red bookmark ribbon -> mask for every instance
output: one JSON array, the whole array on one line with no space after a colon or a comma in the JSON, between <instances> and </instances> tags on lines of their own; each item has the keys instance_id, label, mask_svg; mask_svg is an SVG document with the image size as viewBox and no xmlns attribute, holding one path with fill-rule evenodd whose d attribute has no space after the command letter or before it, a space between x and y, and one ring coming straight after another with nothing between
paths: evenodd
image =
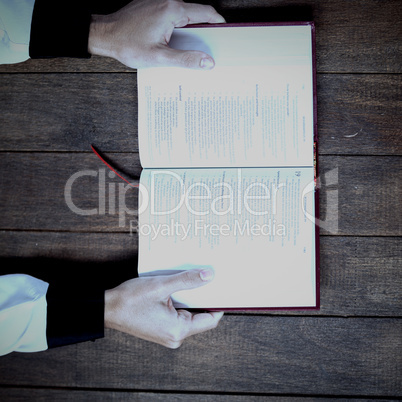
<instances>
[{"instance_id":1,"label":"red bookmark ribbon","mask_svg":"<svg viewBox=\"0 0 402 402\"><path fill-rule=\"evenodd\" d=\"M122 176L109 164L105 161L95 149L91 144L91 147L93 151L102 162L111 170L119 177L131 186L135 188L135 187L139 187L139 185L134 185L132 184Z\"/></svg>"}]
</instances>

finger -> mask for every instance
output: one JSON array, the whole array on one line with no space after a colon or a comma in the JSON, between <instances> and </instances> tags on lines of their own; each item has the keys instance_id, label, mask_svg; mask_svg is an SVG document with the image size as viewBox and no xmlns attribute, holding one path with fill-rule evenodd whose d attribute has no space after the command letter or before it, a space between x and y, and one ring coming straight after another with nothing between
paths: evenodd
<instances>
[{"instance_id":1,"label":"finger","mask_svg":"<svg viewBox=\"0 0 402 402\"><path fill-rule=\"evenodd\" d=\"M179 12L175 15L174 22L175 27L182 27L188 24L207 23L224 23L225 19L211 6L191 3L178 3L182 5L181 12Z\"/></svg>"},{"instance_id":2,"label":"finger","mask_svg":"<svg viewBox=\"0 0 402 402\"><path fill-rule=\"evenodd\" d=\"M200 333L216 328L220 321L223 316L223 312L210 312L208 313L203 313L193 314L191 319L183 315L183 319L184 321L183 325L187 327L185 331L188 336L194 335Z\"/></svg>"},{"instance_id":3,"label":"finger","mask_svg":"<svg viewBox=\"0 0 402 402\"><path fill-rule=\"evenodd\" d=\"M158 64L162 66L179 67L204 70L208 70L212 69L215 65L213 58L204 52L198 51L181 50L173 49L167 46L163 46L157 51L159 52L158 59Z\"/></svg>"},{"instance_id":4,"label":"finger","mask_svg":"<svg viewBox=\"0 0 402 402\"><path fill-rule=\"evenodd\" d=\"M170 296L171 294L181 290L191 289L199 287L204 285L208 283L212 280L214 276L214 272L212 268L208 267L204 267L199 269L194 269L182 272L177 274L166 276L164 280L164 284L162 292L166 295Z\"/></svg>"}]
</instances>

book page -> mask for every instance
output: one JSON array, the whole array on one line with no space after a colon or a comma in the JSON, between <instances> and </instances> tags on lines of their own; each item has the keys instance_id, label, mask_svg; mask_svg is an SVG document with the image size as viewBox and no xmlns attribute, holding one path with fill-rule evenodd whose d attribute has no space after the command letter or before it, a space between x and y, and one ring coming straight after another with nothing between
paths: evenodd
<instances>
[{"instance_id":1,"label":"book page","mask_svg":"<svg viewBox=\"0 0 402 402\"><path fill-rule=\"evenodd\" d=\"M207 308L243 308L310 307L316 304L315 283L315 225L307 217L314 214L314 192L310 189L314 179L312 168L246 168L242 169L204 169L142 170L139 206L139 275L169 274L199 266L212 266L215 271L215 280L201 288L174 293L173 298L176 307Z\"/></svg>"},{"instance_id":2,"label":"book page","mask_svg":"<svg viewBox=\"0 0 402 402\"><path fill-rule=\"evenodd\" d=\"M200 71L181 68L151 68L138 70L139 129L140 156L143 167L229 167L278 166L312 166L313 154L313 98L311 26L272 26L268 27L214 28L188 28L175 30L171 43L172 47L206 51L214 57L217 66L211 71Z\"/></svg>"}]
</instances>

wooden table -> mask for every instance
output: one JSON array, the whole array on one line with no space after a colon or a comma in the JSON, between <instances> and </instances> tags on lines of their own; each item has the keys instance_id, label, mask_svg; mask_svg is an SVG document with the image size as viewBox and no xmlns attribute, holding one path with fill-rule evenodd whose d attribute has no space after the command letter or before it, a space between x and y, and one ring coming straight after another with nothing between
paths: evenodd
<instances>
[{"instance_id":1,"label":"wooden table","mask_svg":"<svg viewBox=\"0 0 402 402\"><path fill-rule=\"evenodd\" d=\"M213 2L229 21L314 19L317 28L318 112L321 176L336 171L337 180L322 181L320 194L321 220L338 222L338 231L321 231L321 308L320 312L227 313L216 330L192 337L175 351L113 331L106 331L105 339L32 354L11 354L0 358L0 398L109 400L113 398L125 400L257 400L263 397L358 398L396 398L402 396L401 214L400 199L402 138L401 133L401 1L323 0L228 1ZM99 173L104 167L89 148L92 143L131 178L138 179L141 168L138 159L136 73L110 60L95 57L88 61L63 59L27 62L19 65L0 67L1 197L0 231L1 257L52 258L116 270L136 259L137 236L129 233L128 223L119 227L119 216L106 206L104 215L79 216L66 207L64 188L69 178L78 171L93 170L98 176L82 178L73 189L74 202L81 208L96 208L99 204ZM136 201L134 197L127 197L127 208L135 209ZM120 183L117 179L108 179L107 183ZM137 219L134 213L126 219Z\"/></svg>"}]
</instances>

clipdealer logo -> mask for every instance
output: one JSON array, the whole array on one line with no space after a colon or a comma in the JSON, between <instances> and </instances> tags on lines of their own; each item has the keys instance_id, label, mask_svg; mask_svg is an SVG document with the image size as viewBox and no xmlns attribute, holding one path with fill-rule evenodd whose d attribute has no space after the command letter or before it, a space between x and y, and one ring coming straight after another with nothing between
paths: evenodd
<instances>
[{"instance_id":1,"label":"clipdealer logo","mask_svg":"<svg viewBox=\"0 0 402 402\"><path fill-rule=\"evenodd\" d=\"M106 169L102 168L98 170L84 170L76 172L67 180L64 190L64 197L67 205L71 211L80 216L107 215L117 215L119 227L126 227L128 217L134 217L129 221L130 233L137 231L153 237L157 235L169 235L173 233L183 239L188 238L191 229L194 233L201 233L207 231L211 235L224 235L231 230L235 230L241 235L263 235L270 236L274 235L283 236L286 228L275 219L278 206L278 197L287 185L283 182L273 182L270 186L259 182L250 183L246 188L232 188L229 183L223 181L215 184L212 189L204 182L195 182L186 187L182 178L175 172L163 170L151 172L151 184L149 189L142 184L136 185L115 182L116 174L110 170L106 175ZM338 230L338 169L336 168L323 174L317 181L317 187L324 190L325 208L320 210L321 219L317 219L312 213L307 210L305 201L308 194L316 190L314 180L302 189L300 201L304 217L331 234L336 234ZM141 228L138 224L138 216L149 208L149 213L153 216L166 216L174 213L184 206L188 213L196 217L234 215L262 216L271 215L263 224L258 224L248 220L235 220L231 226L227 224L207 224L204 219L195 219L192 223L192 228L174 221L166 222L157 227L145 226ZM156 179L160 175L168 175L172 180L176 180L179 190L179 198L172 208L165 210L160 209L156 203ZM73 186L79 186L83 178L97 180L98 194L96 204L91 208L83 208L78 201L73 199ZM137 208L127 207L126 199L134 197L138 199L139 204ZM253 209L253 204L255 200L260 200L267 205L267 209L259 210ZM194 203L204 201L204 209L196 209ZM241 169L238 169L238 183L241 183ZM226 209L221 209L224 204Z\"/></svg>"}]
</instances>

